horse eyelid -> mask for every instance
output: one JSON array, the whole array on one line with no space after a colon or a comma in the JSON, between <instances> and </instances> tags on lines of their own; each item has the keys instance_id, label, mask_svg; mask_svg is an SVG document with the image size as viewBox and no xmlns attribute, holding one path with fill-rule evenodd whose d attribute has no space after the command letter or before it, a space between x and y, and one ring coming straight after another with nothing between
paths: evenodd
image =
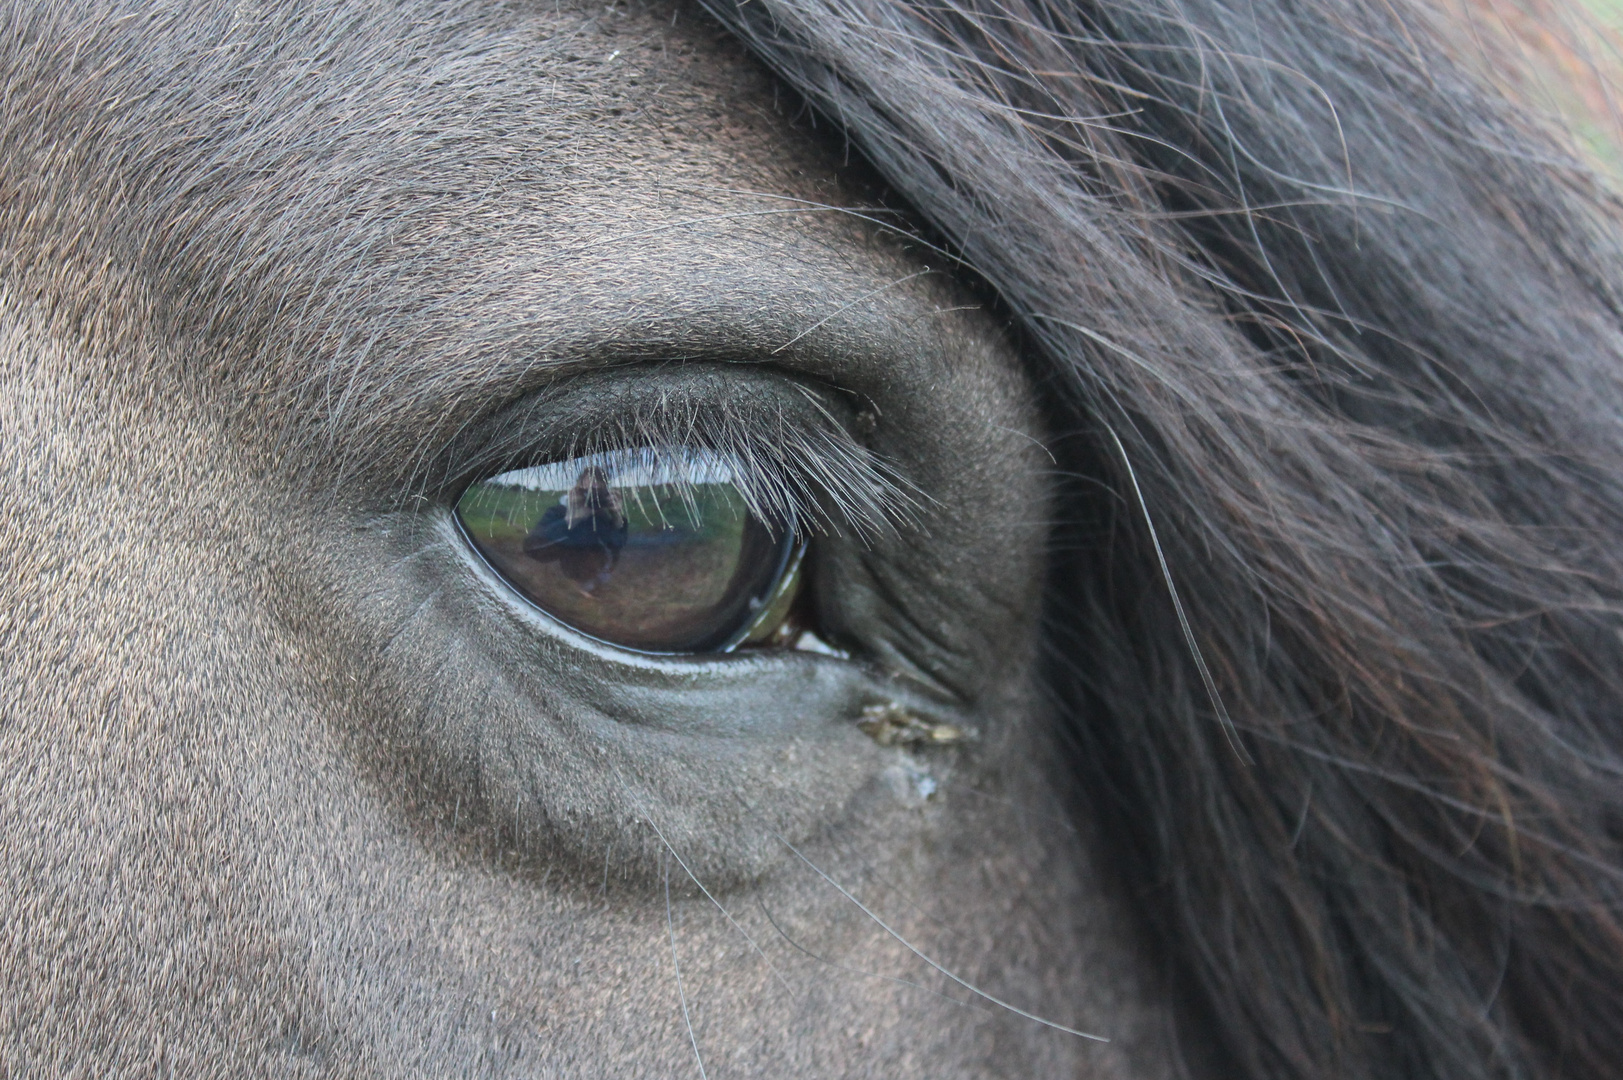
<instances>
[{"instance_id":1,"label":"horse eyelid","mask_svg":"<svg viewBox=\"0 0 1623 1080\"><path fill-rule=\"evenodd\" d=\"M624 452L687 456L702 450L726 456L739 465L738 486L752 512L764 519L794 521L805 531L836 535L852 534L865 543L922 527L920 517L932 500L891 461L855 440L820 402L809 416L793 416L785 409L678 401L662 396L651 402L639 402L611 417L584 424L578 434L536 432L537 424L520 422L460 463L450 462L445 474L464 477L450 493L454 498L467 484L524 465Z\"/></svg>"}]
</instances>

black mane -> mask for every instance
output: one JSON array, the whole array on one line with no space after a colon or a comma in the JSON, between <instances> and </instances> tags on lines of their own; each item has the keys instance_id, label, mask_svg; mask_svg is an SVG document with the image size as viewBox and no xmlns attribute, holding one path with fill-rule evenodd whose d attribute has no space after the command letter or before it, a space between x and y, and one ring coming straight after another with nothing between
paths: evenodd
<instances>
[{"instance_id":1,"label":"black mane","mask_svg":"<svg viewBox=\"0 0 1623 1080\"><path fill-rule=\"evenodd\" d=\"M1623 857L1623 409L1616 213L1602 186L1540 129L1448 58L1432 18L1419 8L1344 0L864 3L712 0L719 16L847 135L998 293L1025 334L1055 405L1056 451L1074 480L1050 616L1054 683L1075 736L1076 776L1195 1000L1193 1039L1220 1043L1220 1071L1256 1077L1488 1077L1617 1075L1623 1058Z\"/></svg>"}]
</instances>

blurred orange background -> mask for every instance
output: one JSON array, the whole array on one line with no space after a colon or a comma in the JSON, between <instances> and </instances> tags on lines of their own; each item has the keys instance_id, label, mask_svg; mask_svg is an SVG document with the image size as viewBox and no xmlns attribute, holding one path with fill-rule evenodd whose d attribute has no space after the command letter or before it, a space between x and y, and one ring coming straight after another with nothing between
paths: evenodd
<instances>
[{"instance_id":1,"label":"blurred orange background","mask_svg":"<svg viewBox=\"0 0 1623 1080\"><path fill-rule=\"evenodd\" d=\"M1623 0L1433 0L1450 27L1448 35L1458 43L1460 58L1499 88L1545 116L1579 156L1609 175L1615 190L1623 179L1623 113L1618 92L1623 85Z\"/></svg>"}]
</instances>

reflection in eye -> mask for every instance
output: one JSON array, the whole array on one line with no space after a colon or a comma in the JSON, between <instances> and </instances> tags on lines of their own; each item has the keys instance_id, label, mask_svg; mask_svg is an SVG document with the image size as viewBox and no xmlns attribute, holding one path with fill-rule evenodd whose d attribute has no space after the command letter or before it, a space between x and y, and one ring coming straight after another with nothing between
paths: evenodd
<instances>
[{"instance_id":1,"label":"reflection in eye","mask_svg":"<svg viewBox=\"0 0 1623 1080\"><path fill-rule=\"evenodd\" d=\"M708 451L643 449L590 455L509 472L472 484L457 502L456 513L463 530L479 553L523 596L564 623L605 642L649 652L710 652L772 640L786 621L798 587L802 550L791 523L763 521L748 508L736 458Z\"/></svg>"}]
</instances>

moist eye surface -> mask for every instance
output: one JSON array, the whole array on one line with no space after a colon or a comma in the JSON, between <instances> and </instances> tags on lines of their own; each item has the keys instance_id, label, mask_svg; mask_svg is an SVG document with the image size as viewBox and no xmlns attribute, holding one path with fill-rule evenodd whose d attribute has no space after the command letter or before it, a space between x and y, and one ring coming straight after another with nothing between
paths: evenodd
<instances>
[{"instance_id":1,"label":"moist eye surface","mask_svg":"<svg viewBox=\"0 0 1623 1080\"><path fill-rule=\"evenodd\" d=\"M457 520L475 549L519 594L566 625L608 643L648 652L715 652L768 639L787 615L798 583L801 548L791 523L764 520L752 512L743 492L739 462L730 455L701 450L651 448L595 454L507 472L470 484L456 505Z\"/></svg>"}]
</instances>

